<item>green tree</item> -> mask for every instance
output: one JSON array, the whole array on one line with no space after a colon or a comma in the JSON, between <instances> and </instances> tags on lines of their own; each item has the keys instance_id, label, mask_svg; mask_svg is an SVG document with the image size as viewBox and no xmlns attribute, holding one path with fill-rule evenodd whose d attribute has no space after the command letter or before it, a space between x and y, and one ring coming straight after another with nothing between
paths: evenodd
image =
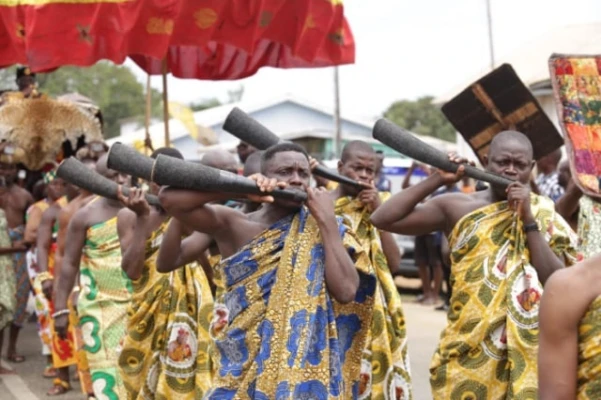
<instances>
[{"instance_id":1,"label":"green tree","mask_svg":"<svg viewBox=\"0 0 601 400\"><path fill-rule=\"evenodd\" d=\"M200 101L191 103L189 106L192 111L197 112L195 111L200 111L222 105L222 103L216 98L212 98L208 99L204 99Z\"/></svg>"},{"instance_id":2,"label":"green tree","mask_svg":"<svg viewBox=\"0 0 601 400\"><path fill-rule=\"evenodd\" d=\"M0 69L0 92L7 90L11 90L16 89L16 66L12 66L4 69Z\"/></svg>"},{"instance_id":3,"label":"green tree","mask_svg":"<svg viewBox=\"0 0 601 400\"><path fill-rule=\"evenodd\" d=\"M433 97L429 96L419 98L415 101L403 100L395 102L385 111L384 116L401 127L418 134L434 137L453 142L455 141L455 129L446 118L442 112L437 106L433 104Z\"/></svg>"},{"instance_id":4,"label":"green tree","mask_svg":"<svg viewBox=\"0 0 601 400\"><path fill-rule=\"evenodd\" d=\"M142 123L144 119L146 105L145 86L139 82L134 74L129 68L105 61L101 61L90 67L62 67L50 73L42 74L37 74L39 91L52 97L56 97L64 94L76 92L93 100L100 108L103 114L104 122L104 134L107 139L120 135L120 120L125 118L138 117ZM15 67L0 70L0 89L7 89L16 88L15 79ZM151 95L151 115L159 118L162 114L162 100L160 92L152 88Z\"/></svg>"}]
</instances>

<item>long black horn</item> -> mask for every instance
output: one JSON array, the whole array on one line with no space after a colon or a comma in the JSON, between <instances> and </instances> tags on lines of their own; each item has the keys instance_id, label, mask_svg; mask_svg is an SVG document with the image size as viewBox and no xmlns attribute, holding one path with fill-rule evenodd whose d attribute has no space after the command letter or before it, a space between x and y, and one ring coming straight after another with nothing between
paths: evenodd
<instances>
[{"instance_id":1,"label":"long black horn","mask_svg":"<svg viewBox=\"0 0 601 400\"><path fill-rule=\"evenodd\" d=\"M128 175L149 181L151 176L154 160L151 158L140 153L133 148L118 142L112 145L107 156L107 164L108 168L115 170Z\"/></svg>"},{"instance_id":2,"label":"long black horn","mask_svg":"<svg viewBox=\"0 0 601 400\"><path fill-rule=\"evenodd\" d=\"M166 185L182 189L231 193L256 194L266 194L261 192L253 180L225 171L220 170L204 165L188 162L168 156L159 155L154 164L152 175L152 180L159 185ZM297 190L286 190L278 189L268 194L275 197L302 202L306 200L307 196L305 192Z\"/></svg>"},{"instance_id":3,"label":"long black horn","mask_svg":"<svg viewBox=\"0 0 601 400\"><path fill-rule=\"evenodd\" d=\"M94 194L107 198L117 200L118 184L98 174L87 167L75 158L71 157L62 161L57 170L57 176L74 185ZM146 199L150 205L160 207L159 199L155 195L146 194ZM123 195L128 196L130 190L126 187L122 187Z\"/></svg>"},{"instance_id":4,"label":"long black horn","mask_svg":"<svg viewBox=\"0 0 601 400\"><path fill-rule=\"evenodd\" d=\"M410 132L398 126L386 119L380 119L376 123L373 129L373 137L404 155L424 163L449 172L456 172L460 165L449 160L448 155L423 142ZM513 182L509 179L484 171L470 165L464 164L465 171L465 175L481 181L487 182L493 185L505 187Z\"/></svg>"},{"instance_id":5,"label":"long black horn","mask_svg":"<svg viewBox=\"0 0 601 400\"><path fill-rule=\"evenodd\" d=\"M260 150L264 150L271 146L283 141L276 135L257 121L235 106L226 119L223 125L223 129L247 143ZM364 189L366 187L349 178L340 175L322 166L318 166L311 172L321 177L360 189Z\"/></svg>"}]
</instances>

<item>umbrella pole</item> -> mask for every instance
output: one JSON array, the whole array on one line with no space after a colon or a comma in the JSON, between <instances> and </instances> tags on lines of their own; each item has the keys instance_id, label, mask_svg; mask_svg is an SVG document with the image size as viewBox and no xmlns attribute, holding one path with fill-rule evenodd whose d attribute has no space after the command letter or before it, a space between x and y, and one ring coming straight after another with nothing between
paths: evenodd
<instances>
[{"instance_id":1,"label":"umbrella pole","mask_svg":"<svg viewBox=\"0 0 601 400\"><path fill-rule=\"evenodd\" d=\"M167 82L167 60L165 57L162 62L162 74L163 96L163 114L165 130L165 147L170 147L169 121L168 95Z\"/></svg>"},{"instance_id":2,"label":"umbrella pole","mask_svg":"<svg viewBox=\"0 0 601 400\"><path fill-rule=\"evenodd\" d=\"M145 155L148 155L148 149L152 147L149 129L150 122L151 106L151 78L150 74L147 75L146 92L146 99L145 122L145 140L144 151Z\"/></svg>"}]
</instances>

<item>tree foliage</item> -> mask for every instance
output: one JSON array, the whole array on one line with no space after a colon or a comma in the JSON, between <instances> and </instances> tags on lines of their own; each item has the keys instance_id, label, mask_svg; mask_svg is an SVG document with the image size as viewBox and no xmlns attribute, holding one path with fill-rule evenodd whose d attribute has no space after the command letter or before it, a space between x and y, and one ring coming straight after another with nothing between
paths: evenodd
<instances>
[{"instance_id":1,"label":"tree foliage","mask_svg":"<svg viewBox=\"0 0 601 400\"><path fill-rule=\"evenodd\" d=\"M200 111L222 105L222 103L216 98L209 98L211 99L207 99L196 102L191 103L190 105L190 109L195 112Z\"/></svg>"},{"instance_id":2,"label":"tree foliage","mask_svg":"<svg viewBox=\"0 0 601 400\"><path fill-rule=\"evenodd\" d=\"M120 135L120 123L121 119L136 117L143 121L145 113L146 103L145 86L137 80L135 75L128 67L104 61L87 68L73 67L62 67L50 73L37 75L39 91L53 97L64 94L76 92L93 100L101 109L105 123L104 132L106 139ZM151 88L151 116L161 117L162 113L162 102L161 93ZM1 71L0 80L1 88L15 88L15 71L13 67Z\"/></svg>"},{"instance_id":3,"label":"tree foliage","mask_svg":"<svg viewBox=\"0 0 601 400\"><path fill-rule=\"evenodd\" d=\"M385 111L384 116L403 128L418 134L434 137L453 142L455 141L455 129L446 118L442 112L433 102L433 97L429 96L419 98L415 101L403 100L394 103Z\"/></svg>"}]
</instances>

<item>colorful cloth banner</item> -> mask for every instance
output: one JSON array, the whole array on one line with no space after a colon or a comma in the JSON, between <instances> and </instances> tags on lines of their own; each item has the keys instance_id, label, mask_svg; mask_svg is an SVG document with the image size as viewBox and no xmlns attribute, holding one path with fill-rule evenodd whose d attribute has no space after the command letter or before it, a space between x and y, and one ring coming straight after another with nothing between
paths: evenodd
<instances>
[{"instance_id":1,"label":"colorful cloth banner","mask_svg":"<svg viewBox=\"0 0 601 400\"><path fill-rule=\"evenodd\" d=\"M564 135L570 165L575 181L585 194L597 198L601 198L601 56L552 55L549 61L551 77L559 119Z\"/></svg>"}]
</instances>

